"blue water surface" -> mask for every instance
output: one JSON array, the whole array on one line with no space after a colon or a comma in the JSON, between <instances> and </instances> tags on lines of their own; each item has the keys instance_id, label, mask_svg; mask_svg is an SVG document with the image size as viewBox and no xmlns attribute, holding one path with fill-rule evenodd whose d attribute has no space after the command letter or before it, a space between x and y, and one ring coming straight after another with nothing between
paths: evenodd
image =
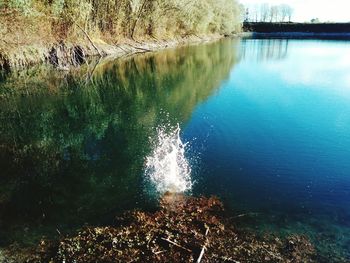
<instances>
[{"instance_id":1,"label":"blue water surface","mask_svg":"<svg viewBox=\"0 0 350 263\"><path fill-rule=\"evenodd\" d=\"M260 223L255 222L249 226L262 229L260 224L265 224L268 229L292 229L325 240L325 235L333 235L333 240L328 242L337 247L336 240L349 252L350 203L350 42L305 40L243 40L240 45L240 62L231 70L229 78L223 81L218 91L205 102L196 108L184 132L185 140L193 140L192 147L201 153L201 162L194 192L219 195L235 210L253 214Z\"/></svg>"}]
</instances>

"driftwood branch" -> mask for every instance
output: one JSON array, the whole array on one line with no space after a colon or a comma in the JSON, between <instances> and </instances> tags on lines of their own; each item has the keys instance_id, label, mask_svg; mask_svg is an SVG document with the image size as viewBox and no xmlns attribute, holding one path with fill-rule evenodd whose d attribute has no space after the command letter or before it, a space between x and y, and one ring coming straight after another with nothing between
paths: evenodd
<instances>
[{"instance_id":1,"label":"driftwood branch","mask_svg":"<svg viewBox=\"0 0 350 263\"><path fill-rule=\"evenodd\" d=\"M200 263L204 254L206 247L207 239L206 237L206 241L202 248L201 252L197 260L197 263ZM209 227L207 227L206 231L205 236L207 236L209 231Z\"/></svg>"},{"instance_id":2,"label":"driftwood branch","mask_svg":"<svg viewBox=\"0 0 350 263\"><path fill-rule=\"evenodd\" d=\"M165 241L166 241L171 244L183 249L191 253L192 251L178 244L173 241L172 241L168 238L160 238Z\"/></svg>"},{"instance_id":3,"label":"driftwood branch","mask_svg":"<svg viewBox=\"0 0 350 263\"><path fill-rule=\"evenodd\" d=\"M280 256L275 254L267 249L263 247L262 246L263 250L264 250L271 256L279 260L283 261L283 260Z\"/></svg>"},{"instance_id":4,"label":"driftwood branch","mask_svg":"<svg viewBox=\"0 0 350 263\"><path fill-rule=\"evenodd\" d=\"M120 45L116 45L116 47L120 49L126 53L130 53L131 51L125 49Z\"/></svg>"},{"instance_id":5,"label":"driftwood branch","mask_svg":"<svg viewBox=\"0 0 350 263\"><path fill-rule=\"evenodd\" d=\"M166 250L164 250L155 252L153 253L156 255L166 252Z\"/></svg>"},{"instance_id":6,"label":"driftwood branch","mask_svg":"<svg viewBox=\"0 0 350 263\"><path fill-rule=\"evenodd\" d=\"M130 46L136 49L145 51L149 52L153 51L150 49L144 48L131 45L132 44L129 44Z\"/></svg>"},{"instance_id":7,"label":"driftwood branch","mask_svg":"<svg viewBox=\"0 0 350 263\"><path fill-rule=\"evenodd\" d=\"M239 218L247 216L257 216L258 214L259 213L250 212L248 213L242 214L236 215L238 216L231 217L232 219Z\"/></svg>"},{"instance_id":8,"label":"driftwood branch","mask_svg":"<svg viewBox=\"0 0 350 263\"><path fill-rule=\"evenodd\" d=\"M86 36L87 37L89 41L96 50L100 56L101 58L102 56L102 54L95 44L94 44L92 40L88 34L80 25L76 23L77 27L79 27Z\"/></svg>"},{"instance_id":9,"label":"driftwood branch","mask_svg":"<svg viewBox=\"0 0 350 263\"><path fill-rule=\"evenodd\" d=\"M219 256L215 254L212 255L212 256L217 259L221 261L219 262L231 262L236 263L240 263L242 262L233 259L229 257L225 257Z\"/></svg>"},{"instance_id":10,"label":"driftwood branch","mask_svg":"<svg viewBox=\"0 0 350 263\"><path fill-rule=\"evenodd\" d=\"M56 231L61 237L62 235L58 228L56 228Z\"/></svg>"}]
</instances>

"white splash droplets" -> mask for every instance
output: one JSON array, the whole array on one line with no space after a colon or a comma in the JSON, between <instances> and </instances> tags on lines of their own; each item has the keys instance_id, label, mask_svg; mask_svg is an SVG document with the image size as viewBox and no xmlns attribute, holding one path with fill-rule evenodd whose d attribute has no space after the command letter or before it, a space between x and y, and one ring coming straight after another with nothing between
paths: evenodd
<instances>
[{"instance_id":1,"label":"white splash droplets","mask_svg":"<svg viewBox=\"0 0 350 263\"><path fill-rule=\"evenodd\" d=\"M192 188L191 173L191 168L188 161L185 157L185 149L186 145L181 141L179 124L177 127L168 133L164 127L157 128L157 137L154 148L150 155L146 159L146 167L145 174L159 193L172 192L184 192L189 190Z\"/></svg>"}]
</instances>

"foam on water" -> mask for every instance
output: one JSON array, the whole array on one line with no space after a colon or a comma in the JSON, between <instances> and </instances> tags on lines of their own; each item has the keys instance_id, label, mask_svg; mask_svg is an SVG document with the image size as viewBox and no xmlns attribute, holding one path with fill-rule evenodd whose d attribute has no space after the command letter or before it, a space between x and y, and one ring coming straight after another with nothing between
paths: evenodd
<instances>
[{"instance_id":1,"label":"foam on water","mask_svg":"<svg viewBox=\"0 0 350 263\"><path fill-rule=\"evenodd\" d=\"M157 128L157 137L154 143L154 149L146 159L146 175L156 189L158 193L171 192L184 192L190 190L192 187L191 172L191 168L189 163L185 156L185 149L187 144L185 144L181 141L179 124L177 127L169 131L163 127Z\"/></svg>"}]
</instances>

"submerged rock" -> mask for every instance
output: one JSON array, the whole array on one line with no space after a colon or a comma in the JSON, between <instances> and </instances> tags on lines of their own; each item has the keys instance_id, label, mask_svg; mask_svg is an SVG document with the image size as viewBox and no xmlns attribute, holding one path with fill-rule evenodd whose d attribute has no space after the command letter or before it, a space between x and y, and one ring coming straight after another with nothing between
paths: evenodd
<instances>
[{"instance_id":1,"label":"submerged rock","mask_svg":"<svg viewBox=\"0 0 350 263\"><path fill-rule=\"evenodd\" d=\"M116 226L96 227L88 227L80 231L76 236L63 238L57 241L48 241L42 240L31 256L27 258L26 262L154 262L281 262L314 262L315 251L313 246L306 237L294 235L284 239L270 236L269 237L259 238L252 234L240 232L234 226L232 220L224 216L224 209L220 200L214 197L208 198L203 197L197 198L179 195L165 194L160 203L160 209L153 213L138 211L129 212L122 217L116 219Z\"/></svg>"}]
</instances>

